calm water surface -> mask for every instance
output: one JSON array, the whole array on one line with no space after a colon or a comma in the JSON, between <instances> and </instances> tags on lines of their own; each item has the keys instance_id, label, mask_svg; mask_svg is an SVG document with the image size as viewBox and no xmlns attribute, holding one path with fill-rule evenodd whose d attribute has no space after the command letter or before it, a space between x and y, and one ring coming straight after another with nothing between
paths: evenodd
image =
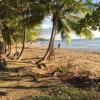
<instances>
[{"instance_id":1,"label":"calm water surface","mask_svg":"<svg viewBox=\"0 0 100 100\"><path fill-rule=\"evenodd\" d=\"M57 47L60 42L61 48L66 48L79 49L93 51L99 51L100 53L100 38L96 38L93 40L80 39L76 39L72 40L71 44L69 44L65 41L59 40L55 40L55 47ZM39 41L38 44L43 46L47 46L49 42L50 41Z\"/></svg>"}]
</instances>

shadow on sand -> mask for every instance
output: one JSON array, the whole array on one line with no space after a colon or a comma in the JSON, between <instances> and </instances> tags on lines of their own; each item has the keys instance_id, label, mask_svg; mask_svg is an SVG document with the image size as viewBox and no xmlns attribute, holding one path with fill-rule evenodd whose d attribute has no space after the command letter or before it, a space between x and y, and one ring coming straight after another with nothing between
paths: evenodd
<instances>
[{"instance_id":1,"label":"shadow on sand","mask_svg":"<svg viewBox=\"0 0 100 100\"><path fill-rule=\"evenodd\" d=\"M6 92L0 91L0 96L6 96L8 94Z\"/></svg>"}]
</instances>

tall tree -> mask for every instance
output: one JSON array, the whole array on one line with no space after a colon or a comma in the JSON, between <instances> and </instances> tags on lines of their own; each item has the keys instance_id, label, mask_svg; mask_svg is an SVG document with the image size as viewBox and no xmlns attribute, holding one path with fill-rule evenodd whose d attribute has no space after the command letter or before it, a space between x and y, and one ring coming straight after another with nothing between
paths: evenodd
<instances>
[{"instance_id":1,"label":"tall tree","mask_svg":"<svg viewBox=\"0 0 100 100\"><path fill-rule=\"evenodd\" d=\"M63 39L65 39L66 38L69 42L71 39L71 33L74 29L74 31L76 30L72 27L83 17L85 17L81 15L83 14L82 11L83 13L84 11L84 16L87 12L87 11L89 12L88 8L86 6L82 0L77 1L75 0L67 0L69 1L63 0L49 0L49 4L48 2L47 4L45 0L39 0L42 2L46 5L49 5L50 15L51 13L53 25L52 30L51 36L48 48L45 55L38 61L35 63L38 64L40 66L42 61L46 62L45 61L46 59L51 56L54 55L54 45L55 35L60 32ZM80 32L76 33L76 34L80 36L81 34L87 37L88 38L92 38L92 32L86 28L85 28L79 33Z\"/></svg>"},{"instance_id":2,"label":"tall tree","mask_svg":"<svg viewBox=\"0 0 100 100\"><path fill-rule=\"evenodd\" d=\"M14 34L16 32L20 34L21 35L23 31L23 44L21 52L18 57L19 59L20 57L23 52L25 46L26 36L26 32L27 34L26 30L30 30L31 29L35 26L39 24L43 20L44 16L44 12L43 11L45 10L44 6L37 2L37 0L31 1L33 0L4 0L6 1L1 1L0 8L0 12L1 10L0 15L1 19L6 22L6 26L9 27L11 27L16 31L11 34L10 33L10 37L13 37L15 40L14 35ZM4 37L6 37L6 34L3 34ZM4 41L7 42L9 41ZM6 31L5 33L7 33ZM11 39L10 40L11 42Z\"/></svg>"},{"instance_id":3,"label":"tall tree","mask_svg":"<svg viewBox=\"0 0 100 100\"><path fill-rule=\"evenodd\" d=\"M48 15L52 16L53 27L52 30L51 37L47 51L43 58L36 62L37 63L41 63L41 61L44 61L54 53L54 45L55 35L60 32L62 37L63 38L67 38L68 41L70 41L71 35L71 31L74 30L76 31L77 36L78 35L83 35L89 37L87 38L91 38L92 37L91 32L87 27L81 29L81 31L77 31L76 30L78 29L73 26L78 24L77 23L80 19L84 17L82 13L83 12L86 14L87 9L90 9L86 7L86 4L89 4L91 0L86 0L84 3L84 0L47 0L49 1L45 0L1 0L0 7L0 17L8 23L6 25L10 27L11 25L15 30L21 34L24 27L25 29L27 28L28 30L33 28L36 25L40 24L44 17ZM24 48L26 32L24 32L23 37L23 48ZM15 24L12 23L15 22ZM8 16L5 16L6 15ZM23 49L22 50L23 52Z\"/></svg>"}]
</instances>

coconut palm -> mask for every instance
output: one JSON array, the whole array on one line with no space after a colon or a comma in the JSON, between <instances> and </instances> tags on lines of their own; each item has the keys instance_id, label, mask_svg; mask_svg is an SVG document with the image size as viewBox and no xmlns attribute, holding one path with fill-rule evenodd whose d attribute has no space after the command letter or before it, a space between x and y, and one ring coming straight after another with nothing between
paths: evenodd
<instances>
[{"instance_id":1,"label":"coconut palm","mask_svg":"<svg viewBox=\"0 0 100 100\"><path fill-rule=\"evenodd\" d=\"M10 26L9 23L11 20L9 19L11 19L15 16L15 12L14 13L15 10L13 9L13 6L11 7L12 2L9 1L11 0L6 1L8 0L1 0L0 3L0 18L2 26L2 35L4 42L8 45L9 53L6 55L10 55L11 51L11 45L13 41L14 40L12 36L15 31L14 27ZM11 11L13 10L14 10L14 11Z\"/></svg>"},{"instance_id":2,"label":"coconut palm","mask_svg":"<svg viewBox=\"0 0 100 100\"><path fill-rule=\"evenodd\" d=\"M49 3L49 9L51 13L53 25L52 30L51 36L48 48L45 55L38 61L35 63L38 64L40 66L42 61L46 62L45 61L46 59L52 57L50 56L54 55L54 44L55 36L58 32L59 34L60 32L62 39L67 39L68 41L68 43L71 39L71 35L72 31L76 31L75 30L73 26L78 24L76 23L83 17L85 17L81 15L83 14L82 11L83 13L84 11L84 16L88 10L87 6L86 8L86 4L84 4L81 0L80 2L75 0L51 0ZM80 36L84 36L88 38L92 38L92 36L93 36L91 31L87 28L83 28L82 30L81 28L81 32L76 32L76 34ZM46 0L42 0L40 1L44 1Z\"/></svg>"},{"instance_id":3,"label":"coconut palm","mask_svg":"<svg viewBox=\"0 0 100 100\"><path fill-rule=\"evenodd\" d=\"M8 47L9 54L8 52L7 56L9 56L11 52L11 45L13 42L12 33L13 35L14 30L11 28L6 26L6 25L2 26L4 27L2 30L2 34L3 40Z\"/></svg>"},{"instance_id":4,"label":"coconut palm","mask_svg":"<svg viewBox=\"0 0 100 100\"><path fill-rule=\"evenodd\" d=\"M34 27L40 23L41 23L42 19L43 21L44 15L43 13L44 7L42 6L37 2L28 2L30 1L26 2L25 3L23 6L23 8L26 4L26 8L22 13L24 14L22 20L19 21L19 25L17 25L22 27L22 29L25 29L23 33L24 33L23 36L23 44L22 49L18 57L16 58L19 59L23 52L25 45L26 38L26 34ZM35 12L39 11L38 12L38 13ZM34 8L33 6L34 4Z\"/></svg>"},{"instance_id":5,"label":"coconut palm","mask_svg":"<svg viewBox=\"0 0 100 100\"><path fill-rule=\"evenodd\" d=\"M2 4L9 12L9 8L13 14L9 13L7 17L8 18L10 19L10 23L11 22L17 18L18 22L17 20L18 23L14 26L17 32L21 33L20 30L23 31L24 28L23 41L23 47L21 48L24 48L25 43L26 31L26 30L34 28L32 27L39 24L40 24L44 17L48 15L52 16L53 27L52 30L50 42L46 53L43 58L36 62L37 63L39 63L44 60L44 61L49 57L54 54L54 45L55 35L60 32L63 39L67 38L68 41L70 41L71 35L72 30L77 30L74 27L74 25L77 25L77 22L83 17L82 14L83 11L86 15L87 8L84 3L83 0L49 0L15 0L14 1L10 0L5 0L5 2L2 2ZM82 29L81 30L81 31L75 33L78 35L83 36L83 35L88 37L89 39L92 36L90 31L86 27ZM91 0L86 0L89 1ZM3 13L2 15L4 15ZM85 35L84 33L85 31ZM23 51L23 49L21 50ZM7 11L6 12L7 14ZM79 16L80 15L82 16Z\"/></svg>"},{"instance_id":6,"label":"coconut palm","mask_svg":"<svg viewBox=\"0 0 100 100\"><path fill-rule=\"evenodd\" d=\"M2 0L1 5L1 9L0 9L2 12L3 8L6 8L1 14L2 19L6 21L7 24L5 25L8 27L14 27L12 28L16 31L12 34L11 33L10 36L11 37L11 34L13 38L13 39L17 39L13 37L15 36L14 33L18 32L16 33L19 33L21 35L23 32L23 44L22 49L18 57L17 58L18 60L23 52L25 46L26 36L26 35L29 31L29 30L34 28L34 26L38 25L43 20L44 16L43 11L45 10L43 5L39 5L41 4L39 3L35 0L36 1L18 0L13 1L9 0L5 0L4 3ZM3 16L6 14L8 16ZM5 37L5 34L2 35ZM11 40L10 38L10 42L11 42ZM7 40L6 42L8 42Z\"/></svg>"}]
</instances>

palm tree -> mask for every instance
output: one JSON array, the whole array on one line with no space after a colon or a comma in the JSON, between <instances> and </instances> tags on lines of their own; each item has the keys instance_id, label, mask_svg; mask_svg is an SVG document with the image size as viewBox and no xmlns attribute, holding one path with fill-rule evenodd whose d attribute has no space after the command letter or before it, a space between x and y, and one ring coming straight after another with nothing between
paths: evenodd
<instances>
[{"instance_id":1,"label":"palm tree","mask_svg":"<svg viewBox=\"0 0 100 100\"><path fill-rule=\"evenodd\" d=\"M48 48L45 55L38 61L35 63L38 64L40 66L41 66L41 62L43 61L45 62L47 58L49 58L54 55L54 44L55 36L57 33L61 33L61 37L64 39L66 38L69 42L71 39L71 32L76 29L73 28L73 27L83 16L81 15L80 17L79 14L82 14L82 11L86 11L84 12L88 11L83 2L79 2L74 0L65 1L67 0L51 0L49 3L50 11L52 16L52 20L53 24L51 36ZM82 29L80 33L78 32L79 33L75 33L80 36L84 35L85 36L88 38L92 38L92 34L90 30L87 29L89 28L85 28L83 29ZM46 0L42 0L44 1Z\"/></svg>"},{"instance_id":2,"label":"palm tree","mask_svg":"<svg viewBox=\"0 0 100 100\"><path fill-rule=\"evenodd\" d=\"M2 0L0 2L0 18L2 21L1 20L2 28L2 34L3 40L6 44L8 47L9 54L8 52L7 56L9 56L11 52L11 45L13 41L14 40L12 36L15 31L14 27L10 26L9 23L11 20L9 19L11 19L15 16L15 12L11 11L13 10L16 11L13 9L14 8L9 5L13 2L8 1L10 0L4 0L6 1Z\"/></svg>"},{"instance_id":3,"label":"palm tree","mask_svg":"<svg viewBox=\"0 0 100 100\"><path fill-rule=\"evenodd\" d=\"M3 19L8 23L6 25L7 27L12 26L14 28L15 32L19 32L17 33L22 34L23 32L23 42L22 49L18 57L16 58L19 59L23 52L25 45L26 38L26 34L28 31L28 30L32 29L32 28L40 23L41 23L42 19L43 21L44 16L43 11L45 10L44 6L37 2L38 1L34 1L18 0L13 1L9 0L5 0L4 3L2 0L1 2L1 6L2 6L0 10L2 11L4 7L6 8L2 14L1 12L1 16L3 16ZM13 38L14 39L15 39L14 36L14 34L15 33L11 34L10 33L9 31L9 36L10 37L14 37ZM9 38L9 41L10 46L11 47L11 39ZM6 34L3 34L4 37L6 37ZM5 14L8 16L4 16ZM5 42L8 43L8 41ZM38 10L38 14L37 12ZM12 35L13 35L13 36L10 36ZM10 50L12 49L10 48ZM26 31L27 29L27 32Z\"/></svg>"},{"instance_id":4,"label":"palm tree","mask_svg":"<svg viewBox=\"0 0 100 100\"><path fill-rule=\"evenodd\" d=\"M24 31L23 34L24 32L23 37L23 44L22 49L18 57L16 58L19 59L22 54L24 50L26 38L26 34L33 28L37 25L39 25L43 19L44 18L44 14L43 13L44 7L42 6L37 2L31 2L27 1L29 2L23 2L25 3L23 7L23 9L26 4L26 8L23 13L22 11L23 14L24 12L23 18L21 21L20 19L19 26L21 26L23 30L24 27ZM38 14L36 13L38 10ZM35 5L34 7L32 6Z\"/></svg>"},{"instance_id":5,"label":"palm tree","mask_svg":"<svg viewBox=\"0 0 100 100\"><path fill-rule=\"evenodd\" d=\"M2 35L4 43L5 42L8 47L9 54L8 52L7 56L9 56L11 52L12 37L11 36L11 29L9 27L5 26L4 27L2 31Z\"/></svg>"},{"instance_id":6,"label":"palm tree","mask_svg":"<svg viewBox=\"0 0 100 100\"><path fill-rule=\"evenodd\" d=\"M41 63L41 61L45 60L52 55L53 55L54 51L54 45L55 35L60 32L62 37L63 38L67 38L68 41L70 41L70 35L72 30L77 30L74 27L74 25L78 25L76 24L80 19L81 18L85 16L79 16L79 14L83 11L87 11L87 9L82 1L82 0L77 1L75 0L47 0L49 1L45 0L15 0L13 1L9 0L5 0L5 1L1 3L3 7L7 8L8 11L3 11L6 12L6 13L9 12L7 15L8 15L6 19L8 21L7 19L9 18L10 19L9 23L16 19L17 18L18 20L16 24L14 25L13 26L16 32L17 30L21 35L21 33L24 27L26 31L26 29L31 29L36 25L40 24L42 20L43 20L45 16L50 15L52 16L52 20L53 24L52 32L50 42L46 53L43 58L36 62L37 63ZM75 33L82 36L83 35L90 37L91 37L91 32L86 28L85 28L80 31L82 32L77 32ZM26 33L24 30L23 39L23 47L22 51L23 51L25 43L25 39ZM86 34L82 34L85 32L86 32ZM3 15L2 13L3 17L4 17L4 12Z\"/></svg>"}]
</instances>

